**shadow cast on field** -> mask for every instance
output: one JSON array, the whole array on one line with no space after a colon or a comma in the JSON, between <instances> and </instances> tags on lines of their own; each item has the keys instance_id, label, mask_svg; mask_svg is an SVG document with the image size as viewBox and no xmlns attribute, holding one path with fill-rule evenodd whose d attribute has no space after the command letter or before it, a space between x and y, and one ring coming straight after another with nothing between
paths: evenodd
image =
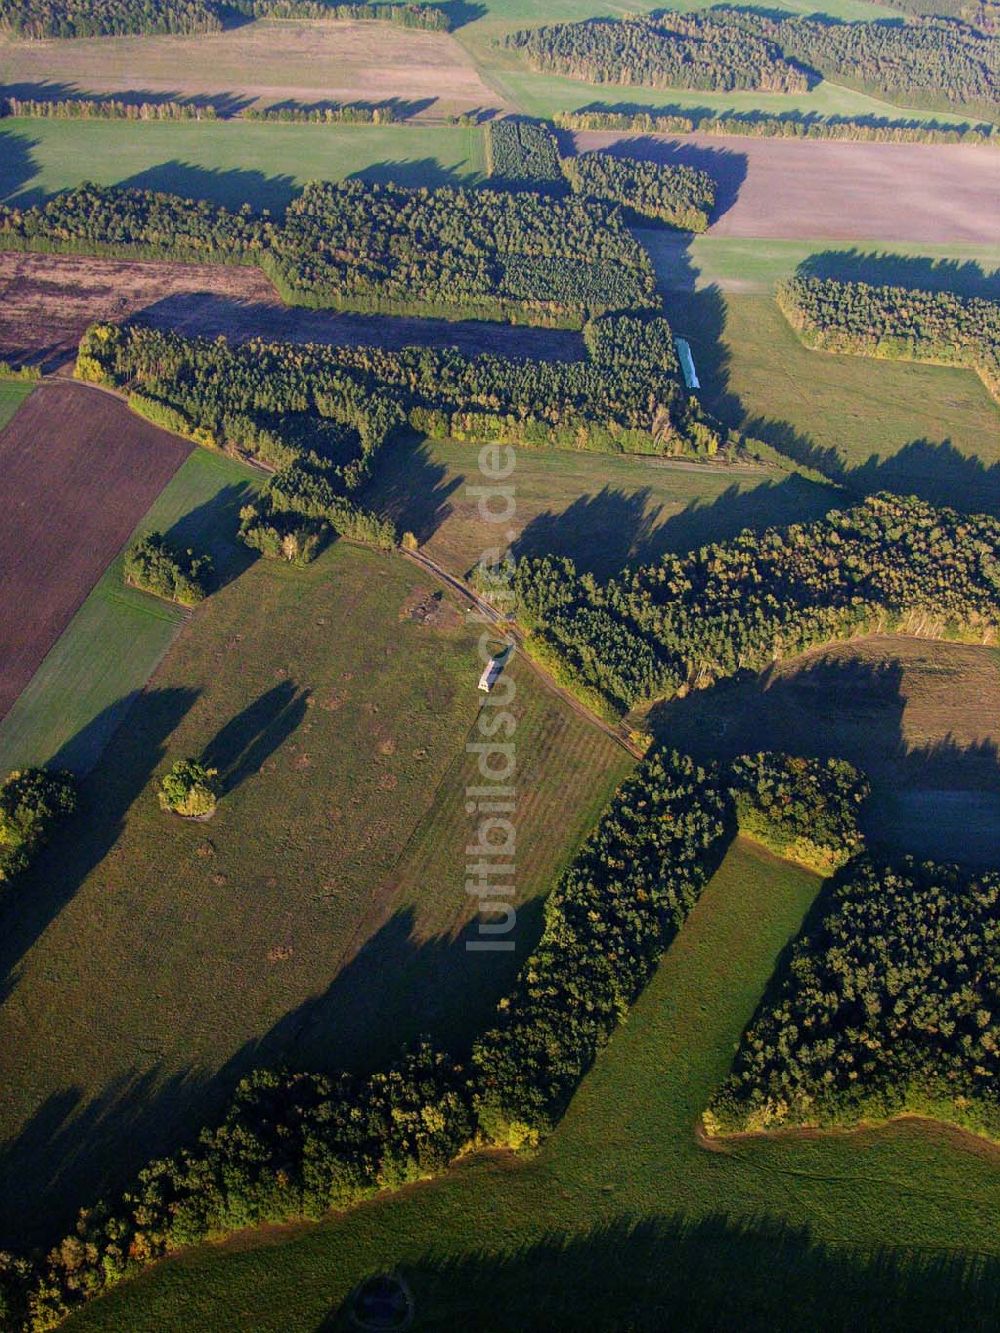
<instances>
[{"instance_id":1,"label":"shadow cast on field","mask_svg":"<svg viewBox=\"0 0 1000 1333\"><path fill-rule=\"evenodd\" d=\"M239 577L258 559L257 553L235 538L239 523L239 511L251 496L252 485L247 481L227 484L208 500L192 509L169 528L164 536L173 544L184 549L190 548L198 554L209 554L213 563L212 590L218 590Z\"/></svg>"},{"instance_id":2,"label":"shadow cast on field","mask_svg":"<svg viewBox=\"0 0 1000 1333\"><path fill-rule=\"evenodd\" d=\"M113 1079L101 1093L87 1100L79 1087L66 1087L48 1096L0 1152L0 1246L50 1245L71 1226L79 1208L102 1198L113 1200L147 1162L193 1141L201 1128L219 1121L239 1080L258 1068L288 1067L309 1072L332 1073L345 1068L362 1075L389 1066L408 1044L427 1034L437 1045L465 1054L477 1032L483 1029L541 931L541 901L533 901L518 908L514 952L469 952L465 943L476 931L474 924L450 936L418 939L412 910L403 909L384 922L345 964L326 991L293 1008L261 1035L244 1043L216 1069L164 1068L160 1044L149 1049L150 1060Z\"/></svg>"},{"instance_id":3,"label":"shadow cast on field","mask_svg":"<svg viewBox=\"0 0 1000 1333\"><path fill-rule=\"evenodd\" d=\"M197 691L183 687L148 691L116 705L100 715L54 755L50 768L78 767L99 741L103 747L113 730L118 740L101 769L100 781L85 779L80 787L79 812L60 830L14 887L0 895L0 1003L5 1002L17 982L17 969L21 960L78 889L89 872L106 856L122 829L124 817L166 752L165 743L197 698ZM134 714L141 698L142 716L138 724L125 730L119 726L127 710Z\"/></svg>"},{"instance_id":4,"label":"shadow cast on field","mask_svg":"<svg viewBox=\"0 0 1000 1333\"><path fill-rule=\"evenodd\" d=\"M24 206L33 201L31 192L25 193L25 188L37 175L40 168L33 151L39 146L39 140L28 137L24 132L0 129L0 200Z\"/></svg>"},{"instance_id":5,"label":"shadow cast on field","mask_svg":"<svg viewBox=\"0 0 1000 1333\"><path fill-rule=\"evenodd\" d=\"M872 796L862 812L862 826L873 849L981 864L995 863L1000 827L1000 752L994 739L962 744L949 734L921 745L907 741L903 723L907 700L903 662L888 654L880 660L863 660L847 645L808 656L797 669L783 672L777 668L727 681L654 706L647 723L658 740L707 762L730 759L742 753L775 750L823 759L842 757L865 772L872 783ZM953 688L947 675L941 689Z\"/></svg>"},{"instance_id":6,"label":"shadow cast on field","mask_svg":"<svg viewBox=\"0 0 1000 1333\"><path fill-rule=\"evenodd\" d=\"M197 109L211 108L217 118L224 119L236 116L253 104L254 97L227 91L207 94L188 94L179 89L168 91L134 88L102 94L80 89L78 84L45 79L0 85L0 99L34 100L44 102L70 102L85 106L105 102L110 100L131 107L155 107L174 104Z\"/></svg>"},{"instance_id":7,"label":"shadow cast on field","mask_svg":"<svg viewBox=\"0 0 1000 1333\"><path fill-rule=\"evenodd\" d=\"M565 556L573 559L578 569L602 580L615 576L626 566L655 563L668 553L681 554L713 542L729 540L747 529L761 531L769 526L808 521L822 517L837 503L837 492L794 475L777 482L762 474L758 485L744 489L734 482L713 500L693 500L681 511L663 518L663 509L653 506L653 492L648 486L631 491L605 486L600 492L579 497L562 511L547 510L529 522L511 546L514 556Z\"/></svg>"},{"instance_id":8,"label":"shadow cast on field","mask_svg":"<svg viewBox=\"0 0 1000 1333\"><path fill-rule=\"evenodd\" d=\"M286 680L279 683L260 696L227 723L206 746L202 758L205 764L218 770L222 796L228 795L248 778L259 772L268 759L299 726L307 713L309 692Z\"/></svg>"},{"instance_id":9,"label":"shadow cast on field","mask_svg":"<svg viewBox=\"0 0 1000 1333\"><path fill-rule=\"evenodd\" d=\"M355 179L382 184L393 184L404 187L417 188L423 187L436 188L447 186L469 187L478 183L481 178L480 173L472 167L465 171L443 165L434 157L407 159L387 159L373 163L349 174L346 179Z\"/></svg>"},{"instance_id":10,"label":"shadow cast on field","mask_svg":"<svg viewBox=\"0 0 1000 1333\"><path fill-rule=\"evenodd\" d=\"M993 1256L959 1251L928 1251L913 1247L828 1246L814 1238L811 1230L763 1213L737 1217L717 1211L694 1220L680 1214L643 1217L627 1214L583 1232L550 1231L535 1242L514 1248L484 1238L478 1250L448 1258L436 1247L392 1270L406 1283L419 1327L538 1331L583 1327L651 1333L667 1328L703 1333L736 1328L748 1333L811 1329L829 1331L873 1326L890 1333L955 1326L955 1311L962 1310L962 1327L983 1332L994 1327L1000 1295L1000 1263ZM343 1333L358 1328L355 1292L320 1324L317 1333Z\"/></svg>"},{"instance_id":11,"label":"shadow cast on field","mask_svg":"<svg viewBox=\"0 0 1000 1333\"><path fill-rule=\"evenodd\" d=\"M993 300L1000 298L1000 268L988 271L975 261L961 261L952 259L909 256L853 248L845 250L827 250L808 257L798 267L797 276L869 283L876 286L885 285L956 294Z\"/></svg>"},{"instance_id":12,"label":"shadow cast on field","mask_svg":"<svg viewBox=\"0 0 1000 1333\"><path fill-rule=\"evenodd\" d=\"M433 459L428 444L418 437L396 438L377 458L373 475L363 491L363 501L394 521L401 532L411 531L421 544L427 541L453 512L450 499L463 483L460 477L447 478L446 468ZM470 455L470 464L475 462L473 451Z\"/></svg>"},{"instance_id":13,"label":"shadow cast on field","mask_svg":"<svg viewBox=\"0 0 1000 1333\"><path fill-rule=\"evenodd\" d=\"M175 159L146 168L119 182L121 188L136 188L169 193L236 209L248 202L255 213L266 210L281 214L294 197L301 189L292 175L278 174L268 175L260 170L209 168Z\"/></svg>"}]
</instances>

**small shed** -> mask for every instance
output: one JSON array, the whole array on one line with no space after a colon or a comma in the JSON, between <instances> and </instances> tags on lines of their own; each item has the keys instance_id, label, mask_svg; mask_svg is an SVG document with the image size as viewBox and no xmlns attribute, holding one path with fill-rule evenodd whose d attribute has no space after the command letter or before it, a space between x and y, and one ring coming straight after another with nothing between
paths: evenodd
<instances>
[{"instance_id":1,"label":"small shed","mask_svg":"<svg viewBox=\"0 0 1000 1333\"><path fill-rule=\"evenodd\" d=\"M479 680L478 689L485 693L489 692L498 679L509 656L511 650L508 646L500 652L491 656Z\"/></svg>"}]
</instances>

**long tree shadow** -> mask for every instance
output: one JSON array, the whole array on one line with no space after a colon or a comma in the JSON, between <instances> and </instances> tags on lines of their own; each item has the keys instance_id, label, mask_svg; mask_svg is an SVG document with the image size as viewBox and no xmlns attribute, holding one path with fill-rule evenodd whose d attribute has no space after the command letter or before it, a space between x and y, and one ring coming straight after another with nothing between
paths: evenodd
<instances>
[{"instance_id":1,"label":"long tree shadow","mask_svg":"<svg viewBox=\"0 0 1000 1333\"><path fill-rule=\"evenodd\" d=\"M1000 267L987 272L977 261L901 255L853 248L845 250L827 250L809 256L797 267L798 276L861 282L877 286L886 285L980 297L993 300L1000 298Z\"/></svg>"},{"instance_id":2,"label":"long tree shadow","mask_svg":"<svg viewBox=\"0 0 1000 1333\"><path fill-rule=\"evenodd\" d=\"M452 513L450 498L463 484L460 477L447 478L447 468L433 459L429 445L417 436L396 438L378 457L373 475L362 493L363 502L389 517L402 532L411 531L421 544L427 541Z\"/></svg>"},{"instance_id":3,"label":"long tree shadow","mask_svg":"<svg viewBox=\"0 0 1000 1333\"><path fill-rule=\"evenodd\" d=\"M725 682L655 706L647 722L657 739L707 762L761 750L775 750L820 758L843 758L861 768L872 781L872 797L863 810L862 825L872 848L894 854L904 852L977 864L996 864L1000 854L1000 755L995 738L959 742L950 731L920 744L907 739L903 721L910 687L905 664L914 654L912 639L897 647L884 637L875 652L844 643L800 662ZM948 692L955 710L982 707L974 678L962 684L962 663L956 655L953 667L937 658L928 665L936 687ZM969 647L955 647L955 654L970 653Z\"/></svg>"},{"instance_id":4,"label":"long tree shadow","mask_svg":"<svg viewBox=\"0 0 1000 1333\"><path fill-rule=\"evenodd\" d=\"M414 188L436 188L444 186L468 186L476 184L481 179L481 173L471 165L466 169L443 165L437 158L425 157L409 159L386 159L370 164L351 173L346 179L358 179L381 184L391 184Z\"/></svg>"},{"instance_id":5,"label":"long tree shadow","mask_svg":"<svg viewBox=\"0 0 1000 1333\"><path fill-rule=\"evenodd\" d=\"M294 682L285 680L266 691L227 723L205 747L202 758L205 765L218 769L221 795L228 795L249 777L259 772L267 760L302 722L307 712L309 692L296 686Z\"/></svg>"},{"instance_id":6,"label":"long tree shadow","mask_svg":"<svg viewBox=\"0 0 1000 1333\"><path fill-rule=\"evenodd\" d=\"M10 203L16 202L23 206L29 199L24 193L25 186L37 176L40 167L33 151L39 146L39 140L28 137L24 132L0 129L0 199Z\"/></svg>"},{"instance_id":7,"label":"long tree shadow","mask_svg":"<svg viewBox=\"0 0 1000 1333\"><path fill-rule=\"evenodd\" d=\"M0 100L7 99L31 100L43 102L70 102L85 106L113 100L126 106L137 107L141 106L156 107L168 104L176 104L195 109L211 108L217 118L226 119L237 115L253 104L255 97L231 92L220 92L208 94L188 94L179 88L168 91L134 88L103 94L81 89L78 84L42 79L0 85Z\"/></svg>"},{"instance_id":8,"label":"long tree shadow","mask_svg":"<svg viewBox=\"0 0 1000 1333\"><path fill-rule=\"evenodd\" d=\"M362 944L325 991L298 1004L259 1035L245 1041L215 1067L167 1067L159 1057L112 1078L101 1092L87 1097L79 1086L64 1087L46 1096L0 1151L0 1245L23 1250L26 1244L50 1245L70 1228L80 1207L116 1198L150 1159L176 1151L221 1118L239 1080L258 1068L288 1067L311 1072L351 1071L363 1074L389 1066L409 1043L425 1035L463 1057L476 1034L483 1029L541 931L541 902L535 901L518 908L514 951L505 953L468 952L466 944L476 926L464 927L451 936L419 938L411 909L395 912Z\"/></svg>"},{"instance_id":9,"label":"long tree shadow","mask_svg":"<svg viewBox=\"0 0 1000 1333\"><path fill-rule=\"evenodd\" d=\"M119 182L123 188L136 188L169 193L234 208L250 202L255 212L268 210L274 213L282 213L300 188L294 177L286 174L268 175L259 170L239 168L209 168L175 159L149 167Z\"/></svg>"},{"instance_id":10,"label":"long tree shadow","mask_svg":"<svg viewBox=\"0 0 1000 1333\"><path fill-rule=\"evenodd\" d=\"M116 728L116 742L108 751L99 771L81 782L78 814L57 830L51 844L42 851L28 872L3 889L0 899L0 1004L16 984L17 966L94 867L102 861L120 833L126 813L165 754L165 742L197 699L197 691L185 688L147 690L128 708L127 701L103 712L61 749L52 761L51 768L67 767L90 753L97 742L103 745ZM132 723L126 730L119 727L127 710Z\"/></svg>"},{"instance_id":11,"label":"long tree shadow","mask_svg":"<svg viewBox=\"0 0 1000 1333\"><path fill-rule=\"evenodd\" d=\"M959 1327L971 1333L995 1328L1000 1298L1000 1261L991 1255L906 1246L825 1245L809 1231L768 1214L734 1217L720 1210L694 1220L683 1215L623 1216L580 1232L553 1231L520 1248L485 1236L478 1247L453 1258L432 1245L420 1259L405 1261L392 1271L408 1292L416 1328L475 1328L522 1333L584 1328L649 1333L672 1329L701 1333L738 1329L742 1333L799 1333L803 1330L879 1329L883 1333L908 1333ZM320 1325L316 1333L345 1333L358 1327L360 1285Z\"/></svg>"},{"instance_id":12,"label":"long tree shadow","mask_svg":"<svg viewBox=\"0 0 1000 1333\"><path fill-rule=\"evenodd\" d=\"M253 488L249 480L227 484L208 500L194 508L170 526L165 535L171 543L183 549L191 548L198 554L209 554L213 562L213 589L219 589L240 576L257 558L257 554L236 538L240 509L250 498Z\"/></svg>"}]
</instances>

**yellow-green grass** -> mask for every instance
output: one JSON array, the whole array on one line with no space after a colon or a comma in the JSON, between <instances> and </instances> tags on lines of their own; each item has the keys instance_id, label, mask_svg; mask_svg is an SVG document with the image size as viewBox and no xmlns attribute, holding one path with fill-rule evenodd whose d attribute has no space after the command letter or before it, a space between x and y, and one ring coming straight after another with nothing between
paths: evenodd
<instances>
[{"instance_id":1,"label":"yellow-green grass","mask_svg":"<svg viewBox=\"0 0 1000 1333\"><path fill-rule=\"evenodd\" d=\"M943 1129L904 1123L852 1136L743 1141L709 1152L694 1138L698 1116L723 1075L781 951L797 932L819 886L815 878L738 841L689 918L654 979L581 1087L562 1125L535 1158L482 1157L468 1161L441 1180L374 1202L320 1226L189 1252L116 1291L69 1322L68 1328L145 1333L186 1323L205 1330L297 1333L341 1325L324 1323L358 1280L374 1271L400 1268L414 1293L417 1328L471 1327L487 1330L570 1328L936 1328L955 1325L986 1328L996 1290L995 1270L981 1272L997 1248L992 1220L1000 1200L1000 1174L995 1160Z\"/></svg>"},{"instance_id":2,"label":"yellow-green grass","mask_svg":"<svg viewBox=\"0 0 1000 1333\"><path fill-rule=\"evenodd\" d=\"M676 331L690 338L703 389L702 398L708 408L729 424L772 443L791 456L845 479L851 489L889 489L968 510L997 510L1000 500L1000 413L983 384L972 371L830 354L806 349L784 319L771 295L707 289L694 294L671 294L668 304Z\"/></svg>"},{"instance_id":3,"label":"yellow-green grass","mask_svg":"<svg viewBox=\"0 0 1000 1333\"><path fill-rule=\"evenodd\" d=\"M182 608L124 585L120 554L95 586L0 725L0 773L22 766L52 763L82 772L90 768L173 640L187 614ZM184 462L135 529L135 535L155 530L167 532L174 540L211 554L223 578L243 561L234 539L240 504L249 486L257 485L260 474L233 460L198 449Z\"/></svg>"},{"instance_id":4,"label":"yellow-green grass","mask_svg":"<svg viewBox=\"0 0 1000 1333\"><path fill-rule=\"evenodd\" d=\"M819 517L840 499L839 491L757 466L699 463L560 450L518 448L512 479L516 510L502 529L482 516L477 499L466 490L483 482L478 470L479 446L467 442L429 441L401 443L382 459L366 501L390 514L401 529L413 531L433 559L461 575L499 541L513 541L516 553L567 555L603 578L619 571L626 562L653 560L666 551L682 551L735 535L747 526L756 528Z\"/></svg>"},{"instance_id":5,"label":"yellow-green grass","mask_svg":"<svg viewBox=\"0 0 1000 1333\"><path fill-rule=\"evenodd\" d=\"M0 429L6 426L13 417L17 410L31 392L34 386L32 381L0 378Z\"/></svg>"},{"instance_id":6,"label":"yellow-green grass","mask_svg":"<svg viewBox=\"0 0 1000 1333\"><path fill-rule=\"evenodd\" d=\"M477 182L484 171L482 131L472 127L438 125L354 126L229 121L207 122L149 122L10 118L0 128L0 199L34 202L86 180L104 184L131 184L237 206L248 201L256 208L282 209L307 180L356 176L414 186Z\"/></svg>"},{"instance_id":7,"label":"yellow-green grass","mask_svg":"<svg viewBox=\"0 0 1000 1333\"><path fill-rule=\"evenodd\" d=\"M472 978L461 929L472 909L461 861L475 823L458 818L465 799L464 748L479 709L477 630L446 607L436 628L411 618L408 609L435 589L403 560L339 544L306 569L260 560L198 607L82 787L82 812L0 907L7 997L0 1011L0 1077L7 1092L0 1107L2 1227L5 1237L50 1234L109 1180L119 1185L151 1155L189 1138L221 1109L239 1074L294 1054L300 1036L309 1066L380 1062L397 1052L407 1022L466 1041L509 979L480 954L481 972ZM526 897L542 892L544 877L569 854L628 762L617 746L560 703L539 699L537 681L526 669L518 681L525 721L520 760ZM178 757L201 756L220 770L224 793L211 823L186 823L160 810L156 797L157 776ZM513 937L522 955L538 930L537 911L526 910ZM443 988L437 997L424 979L437 975Z\"/></svg>"}]
</instances>

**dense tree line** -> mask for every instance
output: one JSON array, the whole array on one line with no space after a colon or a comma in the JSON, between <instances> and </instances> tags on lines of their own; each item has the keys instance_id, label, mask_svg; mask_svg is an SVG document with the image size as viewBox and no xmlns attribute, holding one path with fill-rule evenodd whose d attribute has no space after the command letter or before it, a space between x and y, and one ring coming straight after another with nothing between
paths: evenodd
<instances>
[{"instance_id":1,"label":"dense tree line","mask_svg":"<svg viewBox=\"0 0 1000 1333\"><path fill-rule=\"evenodd\" d=\"M695 118L674 112L646 111L618 111L608 108L555 113L554 121L560 127L571 130L606 130L643 133L674 134L700 133L725 136L768 137L897 143L960 143L978 145L1000 145L1000 133L989 123L960 125L882 118L857 119L839 116L817 116L812 113L789 112L774 116L756 112Z\"/></svg>"},{"instance_id":2,"label":"dense tree line","mask_svg":"<svg viewBox=\"0 0 1000 1333\"><path fill-rule=\"evenodd\" d=\"M707 228L715 199L715 182L707 172L687 166L669 166L601 152L590 152L563 160L564 170L574 192L588 198L600 199L620 204L631 219L637 221L652 219L687 231L700 232Z\"/></svg>"},{"instance_id":3,"label":"dense tree line","mask_svg":"<svg viewBox=\"0 0 1000 1333\"><path fill-rule=\"evenodd\" d=\"M857 821L860 807L869 794L869 782L844 760L821 760L770 753L760 753L741 757L731 764L729 774L740 831L781 857L798 862L823 875L831 874L860 852L864 841Z\"/></svg>"},{"instance_id":4,"label":"dense tree line","mask_svg":"<svg viewBox=\"0 0 1000 1333\"><path fill-rule=\"evenodd\" d=\"M665 14L562 24L515 32L505 41L524 53L532 67L597 83L730 91L744 88L780 92L803 92L809 87L810 72L910 106L963 108L994 121L1000 94L1000 50L995 39L959 20L923 16L905 20L842 22L822 16L809 18L722 5L690 15Z\"/></svg>"},{"instance_id":5,"label":"dense tree line","mask_svg":"<svg viewBox=\"0 0 1000 1333\"><path fill-rule=\"evenodd\" d=\"M523 53L533 68L601 84L642 85L658 88L682 87L709 91L762 90L773 92L805 92L809 85L808 76L785 58L777 43L712 12L681 14L669 12L649 17L635 16L620 20L602 19L551 25L513 32L506 37L504 44Z\"/></svg>"},{"instance_id":6,"label":"dense tree line","mask_svg":"<svg viewBox=\"0 0 1000 1333\"><path fill-rule=\"evenodd\" d=\"M298 346L254 344L233 348L223 340L193 339L147 329L100 324L91 326L81 342L76 371L78 378L130 391L130 404L143 403L144 415L209 447L222 447L275 470L265 492L268 508L327 522L341 535L383 547L395 543L394 526L360 508L352 496L369 474L373 459L406 417L396 397L367 384L330 361L321 375Z\"/></svg>"},{"instance_id":7,"label":"dense tree line","mask_svg":"<svg viewBox=\"0 0 1000 1333\"><path fill-rule=\"evenodd\" d=\"M319 18L386 21L403 26L447 32L450 24L446 10L432 4L352 3L325 3L321 0L0 0L0 27L20 37L39 39L49 37L64 38L138 34L198 34L222 31L227 10L258 18Z\"/></svg>"},{"instance_id":8,"label":"dense tree line","mask_svg":"<svg viewBox=\"0 0 1000 1333\"><path fill-rule=\"evenodd\" d=\"M980 375L992 395L1000 401L1000 302L977 297L962 297L946 291L937 292L806 277L793 277L778 284L777 303L789 322L808 347L880 358L922 361L972 368Z\"/></svg>"},{"instance_id":9,"label":"dense tree line","mask_svg":"<svg viewBox=\"0 0 1000 1333\"><path fill-rule=\"evenodd\" d=\"M415 429L432 436L623 452L711 454L722 441L680 386L672 333L666 319L622 315L593 320L585 328L586 359L546 363L484 354L468 358L455 349L363 347L251 343L240 346L133 326L94 325L81 342L76 368L79 376L130 392L130 402L158 424L210 447L223 447L278 470L319 453L333 472L340 466L344 493L352 493L367 475L375 454L404 416ZM339 421L331 416L330 402L346 415Z\"/></svg>"},{"instance_id":10,"label":"dense tree line","mask_svg":"<svg viewBox=\"0 0 1000 1333\"><path fill-rule=\"evenodd\" d=\"M565 181L560 160L557 140L551 130L543 124L511 118L504 118L488 122L485 129L485 148L488 177L502 187L527 186L541 190L565 190Z\"/></svg>"},{"instance_id":11,"label":"dense tree line","mask_svg":"<svg viewBox=\"0 0 1000 1333\"><path fill-rule=\"evenodd\" d=\"M30 768L11 772L0 787L0 882L8 881L25 870L38 850L49 840L55 827L76 810L76 788L74 780L69 773Z\"/></svg>"},{"instance_id":12,"label":"dense tree line","mask_svg":"<svg viewBox=\"0 0 1000 1333\"><path fill-rule=\"evenodd\" d=\"M359 103L327 104L317 107L304 107L284 105L269 106L264 108L250 107L240 113L240 118L248 120L332 124L369 124L378 125L394 123L398 118L395 110L391 105L375 106Z\"/></svg>"},{"instance_id":13,"label":"dense tree line","mask_svg":"<svg viewBox=\"0 0 1000 1333\"><path fill-rule=\"evenodd\" d=\"M50 37L65 38L136 34L196 34L221 31L222 25L218 4L213 0L0 0L0 28L7 29L17 36L38 39Z\"/></svg>"},{"instance_id":14,"label":"dense tree line","mask_svg":"<svg viewBox=\"0 0 1000 1333\"><path fill-rule=\"evenodd\" d=\"M203 600L207 594L212 575L212 561L208 555L198 556L190 549L182 550L168 541L162 533L153 531L138 539L129 546L124 555L123 574L126 583L165 599L192 606Z\"/></svg>"},{"instance_id":15,"label":"dense tree line","mask_svg":"<svg viewBox=\"0 0 1000 1333\"><path fill-rule=\"evenodd\" d=\"M731 1073L712 1101L706 1123L711 1131L759 1130L782 1125L851 1124L913 1111L952 1120L997 1139L1000 1129L1000 874L906 860L895 866L877 866L864 857L850 865L824 893L822 918L796 941L789 962L743 1035Z\"/></svg>"},{"instance_id":16,"label":"dense tree line","mask_svg":"<svg viewBox=\"0 0 1000 1333\"><path fill-rule=\"evenodd\" d=\"M636 568L605 584L578 573L569 559L550 557L519 560L513 573L519 619L548 654L559 661L564 677L576 688L597 693L621 711L651 698L668 696L748 670L759 671L778 658L801 652L816 644L876 629L990 642L1000 628L1000 520L987 516L966 516L916 500L882 493L813 523L741 535L682 556L666 555L656 564Z\"/></svg>"},{"instance_id":17,"label":"dense tree line","mask_svg":"<svg viewBox=\"0 0 1000 1333\"><path fill-rule=\"evenodd\" d=\"M553 200L537 194L451 188L416 189L354 181L310 184L289 206L282 221L253 215L248 205L235 212L210 204L146 190L84 185L29 209L0 208L0 241L4 248L190 261L259 264L289 303L354 310L486 318L579 327L588 316L611 310L653 308L657 303L651 260L614 208L574 197Z\"/></svg>"},{"instance_id":18,"label":"dense tree line","mask_svg":"<svg viewBox=\"0 0 1000 1333\"><path fill-rule=\"evenodd\" d=\"M732 19L762 38L776 43L788 58L814 69L823 76L909 106L962 108L996 121L1000 90L1000 43L962 21L922 16L903 21L844 22L822 17L781 16L720 6L711 12L725 21Z\"/></svg>"},{"instance_id":19,"label":"dense tree line","mask_svg":"<svg viewBox=\"0 0 1000 1333\"><path fill-rule=\"evenodd\" d=\"M719 782L684 756L652 756L619 789L608 812L545 901L545 924L540 943L522 969L511 995L499 1006L496 1024L475 1043L473 1061L478 1081L476 1104L479 1121L491 1141L517 1146L548 1133L561 1116L578 1083L652 975L661 956L694 905L713 868L731 823L726 795Z\"/></svg>"}]
</instances>

